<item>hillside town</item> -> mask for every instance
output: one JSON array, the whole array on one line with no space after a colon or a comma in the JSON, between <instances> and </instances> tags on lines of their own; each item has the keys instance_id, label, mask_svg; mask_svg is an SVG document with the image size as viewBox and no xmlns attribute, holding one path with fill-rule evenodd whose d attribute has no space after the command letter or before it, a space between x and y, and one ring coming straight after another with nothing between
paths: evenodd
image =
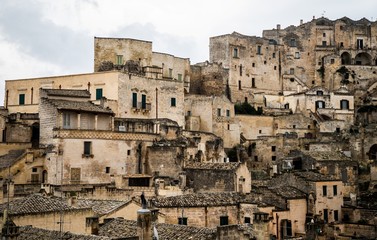
<instances>
[{"instance_id":1,"label":"hillside town","mask_svg":"<svg viewBox=\"0 0 377 240\"><path fill-rule=\"evenodd\" d=\"M5 81L4 106L0 107L0 194L1 234L3 239L127 239L280 240L318 239L325 240L377 239L377 23L366 19L354 20L345 17L335 20L320 17L284 28L279 25L263 31L262 36L249 36L236 32L210 37L209 42L209 61L192 64L190 59L153 51L153 42L128 38L94 37L94 72L81 74L12 80Z\"/></svg>"}]
</instances>

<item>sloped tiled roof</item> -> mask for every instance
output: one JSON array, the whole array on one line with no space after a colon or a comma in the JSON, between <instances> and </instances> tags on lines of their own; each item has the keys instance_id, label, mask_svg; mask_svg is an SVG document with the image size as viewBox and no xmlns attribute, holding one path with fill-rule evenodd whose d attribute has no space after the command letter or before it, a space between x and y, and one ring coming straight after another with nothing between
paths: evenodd
<instances>
[{"instance_id":1,"label":"sloped tiled roof","mask_svg":"<svg viewBox=\"0 0 377 240\"><path fill-rule=\"evenodd\" d=\"M107 200L103 200L83 199L77 199L75 203L75 208L92 208L95 213L96 214L100 216L103 215L110 213L129 203L131 201L127 201Z\"/></svg>"},{"instance_id":2,"label":"sloped tiled roof","mask_svg":"<svg viewBox=\"0 0 377 240\"><path fill-rule=\"evenodd\" d=\"M216 229L212 229L199 227L195 227L182 225L166 224L156 224L156 227L158 234L160 240L176 239L179 240L193 239L198 240L212 240L216 239ZM99 232L99 236L106 236L112 238L112 239L121 238L133 237L137 236L137 222L129 220L121 219L117 218L107 223L100 227Z\"/></svg>"},{"instance_id":3,"label":"sloped tiled roof","mask_svg":"<svg viewBox=\"0 0 377 240\"><path fill-rule=\"evenodd\" d=\"M350 159L352 158L348 157L340 152L334 151L304 151L303 153L313 158L318 161L325 160L352 160Z\"/></svg>"},{"instance_id":4,"label":"sloped tiled roof","mask_svg":"<svg viewBox=\"0 0 377 240\"><path fill-rule=\"evenodd\" d=\"M302 171L300 172L294 172L295 175L299 177L303 178L307 180L315 182L328 181L340 181L340 179L337 179L331 175L325 175L318 173L310 171Z\"/></svg>"},{"instance_id":5,"label":"sloped tiled roof","mask_svg":"<svg viewBox=\"0 0 377 240\"><path fill-rule=\"evenodd\" d=\"M74 210L75 208L69 206L63 201L59 198L55 197L46 197L39 194L33 194L29 196L21 199L12 200L9 204L10 210L10 214L31 214L36 213L51 212L63 210ZM7 210L7 203L0 204L0 211L2 214L6 208Z\"/></svg>"},{"instance_id":6,"label":"sloped tiled roof","mask_svg":"<svg viewBox=\"0 0 377 240\"><path fill-rule=\"evenodd\" d=\"M6 168L10 166L20 158L25 152L25 150L10 150L8 154L0 156L0 169L2 169Z\"/></svg>"},{"instance_id":7,"label":"sloped tiled roof","mask_svg":"<svg viewBox=\"0 0 377 240\"><path fill-rule=\"evenodd\" d=\"M19 228L19 232L20 234L21 235L17 236L17 240L53 240L58 239L60 235L60 231L55 231L37 228L36 228L29 226L24 226ZM105 240L110 239L110 238L103 236L85 235L79 234L75 234L68 232L63 232L62 234L63 238L61 239L76 240Z\"/></svg>"},{"instance_id":8,"label":"sloped tiled roof","mask_svg":"<svg viewBox=\"0 0 377 240\"><path fill-rule=\"evenodd\" d=\"M185 167L185 169L193 169L212 170L225 170L230 171L228 170L233 170L237 169L240 164L240 162L236 162L220 163L210 163L195 162L191 163L188 163Z\"/></svg>"},{"instance_id":9,"label":"sloped tiled roof","mask_svg":"<svg viewBox=\"0 0 377 240\"><path fill-rule=\"evenodd\" d=\"M69 100L48 99L49 102L54 105L57 109L72 110L88 112L104 113L113 114L112 110L108 108L104 108L91 102L67 101Z\"/></svg>"},{"instance_id":10,"label":"sloped tiled roof","mask_svg":"<svg viewBox=\"0 0 377 240\"><path fill-rule=\"evenodd\" d=\"M90 98L91 95L89 91L85 90L81 90L63 89L42 89L50 96L58 96L69 97L86 98Z\"/></svg>"},{"instance_id":11,"label":"sloped tiled roof","mask_svg":"<svg viewBox=\"0 0 377 240\"><path fill-rule=\"evenodd\" d=\"M241 197L239 193L233 192L222 192L220 193L203 193L187 194L178 196L166 197L158 197L153 200L153 204L157 207L161 208L164 207L195 207L210 206L214 206L233 205L239 202Z\"/></svg>"}]
</instances>

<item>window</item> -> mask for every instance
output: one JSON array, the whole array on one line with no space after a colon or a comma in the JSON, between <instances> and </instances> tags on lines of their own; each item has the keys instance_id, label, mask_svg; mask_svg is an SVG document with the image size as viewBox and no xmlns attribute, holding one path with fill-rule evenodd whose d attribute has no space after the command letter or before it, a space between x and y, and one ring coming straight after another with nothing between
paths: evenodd
<instances>
[{"instance_id":1,"label":"window","mask_svg":"<svg viewBox=\"0 0 377 240\"><path fill-rule=\"evenodd\" d=\"M333 185L333 196L337 196L337 185Z\"/></svg>"},{"instance_id":2,"label":"window","mask_svg":"<svg viewBox=\"0 0 377 240\"><path fill-rule=\"evenodd\" d=\"M217 116L220 117L221 115L221 109L219 108L217 108Z\"/></svg>"},{"instance_id":3,"label":"window","mask_svg":"<svg viewBox=\"0 0 377 240\"><path fill-rule=\"evenodd\" d=\"M117 65L123 65L123 55L117 55L116 62Z\"/></svg>"},{"instance_id":4,"label":"window","mask_svg":"<svg viewBox=\"0 0 377 240\"><path fill-rule=\"evenodd\" d=\"M25 94L19 94L19 105L24 105L25 103Z\"/></svg>"},{"instance_id":5,"label":"window","mask_svg":"<svg viewBox=\"0 0 377 240\"><path fill-rule=\"evenodd\" d=\"M92 145L92 142L88 141L85 141L84 144L84 153L82 154L87 155L91 155L92 153L91 149Z\"/></svg>"},{"instance_id":6,"label":"window","mask_svg":"<svg viewBox=\"0 0 377 240\"><path fill-rule=\"evenodd\" d=\"M255 88L256 87L255 82L255 78L252 78L252 87Z\"/></svg>"},{"instance_id":7,"label":"window","mask_svg":"<svg viewBox=\"0 0 377 240\"><path fill-rule=\"evenodd\" d=\"M234 58L238 58L238 48L234 48L233 51L233 56Z\"/></svg>"},{"instance_id":8,"label":"window","mask_svg":"<svg viewBox=\"0 0 377 240\"><path fill-rule=\"evenodd\" d=\"M176 107L176 98L171 98L171 107Z\"/></svg>"},{"instance_id":9,"label":"window","mask_svg":"<svg viewBox=\"0 0 377 240\"><path fill-rule=\"evenodd\" d=\"M322 46L327 46L327 42L326 41L322 41Z\"/></svg>"},{"instance_id":10,"label":"window","mask_svg":"<svg viewBox=\"0 0 377 240\"><path fill-rule=\"evenodd\" d=\"M137 93L132 93L132 108L137 108Z\"/></svg>"},{"instance_id":11,"label":"window","mask_svg":"<svg viewBox=\"0 0 377 240\"><path fill-rule=\"evenodd\" d=\"M240 74L241 77L242 75L242 63L239 68Z\"/></svg>"},{"instance_id":12,"label":"window","mask_svg":"<svg viewBox=\"0 0 377 240\"><path fill-rule=\"evenodd\" d=\"M227 109L226 112L226 116L229 117L230 117L230 110Z\"/></svg>"},{"instance_id":13,"label":"window","mask_svg":"<svg viewBox=\"0 0 377 240\"><path fill-rule=\"evenodd\" d=\"M181 81L182 81L182 74L178 74L178 80Z\"/></svg>"},{"instance_id":14,"label":"window","mask_svg":"<svg viewBox=\"0 0 377 240\"><path fill-rule=\"evenodd\" d=\"M130 156L131 154L131 150L127 150L127 155Z\"/></svg>"},{"instance_id":15,"label":"window","mask_svg":"<svg viewBox=\"0 0 377 240\"><path fill-rule=\"evenodd\" d=\"M296 39L292 38L291 40L290 38L290 47L296 47Z\"/></svg>"},{"instance_id":16,"label":"window","mask_svg":"<svg viewBox=\"0 0 377 240\"><path fill-rule=\"evenodd\" d=\"M349 101L347 100L341 100L340 103L341 109L349 109Z\"/></svg>"},{"instance_id":17,"label":"window","mask_svg":"<svg viewBox=\"0 0 377 240\"><path fill-rule=\"evenodd\" d=\"M259 134L263 133L262 132L262 130L259 130Z\"/></svg>"},{"instance_id":18,"label":"window","mask_svg":"<svg viewBox=\"0 0 377 240\"><path fill-rule=\"evenodd\" d=\"M340 47L343 48L344 47L344 43L342 42L340 42Z\"/></svg>"},{"instance_id":19,"label":"window","mask_svg":"<svg viewBox=\"0 0 377 240\"><path fill-rule=\"evenodd\" d=\"M173 73L173 69L169 68L169 78L172 78Z\"/></svg>"},{"instance_id":20,"label":"window","mask_svg":"<svg viewBox=\"0 0 377 240\"><path fill-rule=\"evenodd\" d=\"M298 59L300 58L300 52L295 52L295 58Z\"/></svg>"},{"instance_id":21,"label":"window","mask_svg":"<svg viewBox=\"0 0 377 240\"><path fill-rule=\"evenodd\" d=\"M322 186L322 190L323 196L327 196L327 186Z\"/></svg>"},{"instance_id":22,"label":"window","mask_svg":"<svg viewBox=\"0 0 377 240\"><path fill-rule=\"evenodd\" d=\"M326 33L323 33L323 37L326 37Z\"/></svg>"},{"instance_id":23,"label":"window","mask_svg":"<svg viewBox=\"0 0 377 240\"><path fill-rule=\"evenodd\" d=\"M187 225L187 217L179 217L178 220L178 224L181 225Z\"/></svg>"},{"instance_id":24,"label":"window","mask_svg":"<svg viewBox=\"0 0 377 240\"><path fill-rule=\"evenodd\" d=\"M284 105L284 109L289 109L289 103L287 103Z\"/></svg>"},{"instance_id":25,"label":"window","mask_svg":"<svg viewBox=\"0 0 377 240\"><path fill-rule=\"evenodd\" d=\"M103 96L103 89L101 88L97 88L96 91L96 100L100 100Z\"/></svg>"},{"instance_id":26,"label":"window","mask_svg":"<svg viewBox=\"0 0 377 240\"><path fill-rule=\"evenodd\" d=\"M334 210L334 221L339 221L339 211L338 210Z\"/></svg>"},{"instance_id":27,"label":"window","mask_svg":"<svg viewBox=\"0 0 377 240\"><path fill-rule=\"evenodd\" d=\"M142 100L141 105L142 109L146 109L146 95L144 94L142 94Z\"/></svg>"},{"instance_id":28,"label":"window","mask_svg":"<svg viewBox=\"0 0 377 240\"><path fill-rule=\"evenodd\" d=\"M32 172L34 173L37 172L37 168L32 168Z\"/></svg>"},{"instance_id":29,"label":"window","mask_svg":"<svg viewBox=\"0 0 377 240\"><path fill-rule=\"evenodd\" d=\"M228 216L220 216L220 226L227 225L228 225Z\"/></svg>"},{"instance_id":30,"label":"window","mask_svg":"<svg viewBox=\"0 0 377 240\"><path fill-rule=\"evenodd\" d=\"M239 90L242 90L241 81L240 79L238 82L238 86Z\"/></svg>"},{"instance_id":31,"label":"window","mask_svg":"<svg viewBox=\"0 0 377 240\"><path fill-rule=\"evenodd\" d=\"M255 63L252 63L252 67L255 67Z\"/></svg>"},{"instance_id":32,"label":"window","mask_svg":"<svg viewBox=\"0 0 377 240\"><path fill-rule=\"evenodd\" d=\"M187 111L187 116L191 116L191 111Z\"/></svg>"},{"instance_id":33,"label":"window","mask_svg":"<svg viewBox=\"0 0 377 240\"><path fill-rule=\"evenodd\" d=\"M274 66L274 70L277 70L277 66Z\"/></svg>"},{"instance_id":34,"label":"window","mask_svg":"<svg viewBox=\"0 0 377 240\"><path fill-rule=\"evenodd\" d=\"M335 59L330 59L330 63L333 64L335 63Z\"/></svg>"},{"instance_id":35,"label":"window","mask_svg":"<svg viewBox=\"0 0 377 240\"><path fill-rule=\"evenodd\" d=\"M318 96L323 96L323 91L317 91L316 94Z\"/></svg>"},{"instance_id":36,"label":"window","mask_svg":"<svg viewBox=\"0 0 377 240\"><path fill-rule=\"evenodd\" d=\"M261 46L257 46L257 54L260 55L261 55Z\"/></svg>"},{"instance_id":37,"label":"window","mask_svg":"<svg viewBox=\"0 0 377 240\"><path fill-rule=\"evenodd\" d=\"M323 101L316 101L316 111L318 109L325 108L325 102Z\"/></svg>"},{"instance_id":38,"label":"window","mask_svg":"<svg viewBox=\"0 0 377 240\"><path fill-rule=\"evenodd\" d=\"M273 53L272 56L274 58L276 58L276 53Z\"/></svg>"},{"instance_id":39,"label":"window","mask_svg":"<svg viewBox=\"0 0 377 240\"><path fill-rule=\"evenodd\" d=\"M258 161L258 156L254 156L254 161L258 162L256 161Z\"/></svg>"},{"instance_id":40,"label":"window","mask_svg":"<svg viewBox=\"0 0 377 240\"><path fill-rule=\"evenodd\" d=\"M245 217L244 220L245 225L246 224L250 224L251 222L251 218L249 217Z\"/></svg>"},{"instance_id":41,"label":"window","mask_svg":"<svg viewBox=\"0 0 377 240\"><path fill-rule=\"evenodd\" d=\"M291 126L293 127L294 130L296 127L296 125Z\"/></svg>"},{"instance_id":42,"label":"window","mask_svg":"<svg viewBox=\"0 0 377 240\"><path fill-rule=\"evenodd\" d=\"M271 146L271 151L274 152L276 151L276 146Z\"/></svg>"},{"instance_id":43,"label":"window","mask_svg":"<svg viewBox=\"0 0 377 240\"><path fill-rule=\"evenodd\" d=\"M293 75L294 73L294 68L290 68L290 74Z\"/></svg>"},{"instance_id":44,"label":"window","mask_svg":"<svg viewBox=\"0 0 377 240\"><path fill-rule=\"evenodd\" d=\"M363 39L357 39L357 49L363 49Z\"/></svg>"},{"instance_id":45,"label":"window","mask_svg":"<svg viewBox=\"0 0 377 240\"><path fill-rule=\"evenodd\" d=\"M276 161L276 156L272 156L271 160L272 158L272 161Z\"/></svg>"},{"instance_id":46,"label":"window","mask_svg":"<svg viewBox=\"0 0 377 240\"><path fill-rule=\"evenodd\" d=\"M105 171L108 175L110 172L110 167L106 167L105 170Z\"/></svg>"},{"instance_id":47,"label":"window","mask_svg":"<svg viewBox=\"0 0 377 240\"><path fill-rule=\"evenodd\" d=\"M328 209L324 209L323 212L324 214L323 215L324 219L323 219L325 222L326 224L328 221Z\"/></svg>"},{"instance_id":48,"label":"window","mask_svg":"<svg viewBox=\"0 0 377 240\"><path fill-rule=\"evenodd\" d=\"M71 126L70 122L72 121L70 121L71 117L71 114L69 113L63 113L63 128L65 129L69 129Z\"/></svg>"}]
</instances>

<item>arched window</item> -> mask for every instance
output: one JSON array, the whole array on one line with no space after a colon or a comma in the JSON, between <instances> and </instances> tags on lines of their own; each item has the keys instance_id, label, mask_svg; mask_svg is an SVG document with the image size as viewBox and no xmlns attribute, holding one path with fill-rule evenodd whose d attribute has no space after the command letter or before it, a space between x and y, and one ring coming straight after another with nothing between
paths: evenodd
<instances>
[{"instance_id":1,"label":"arched window","mask_svg":"<svg viewBox=\"0 0 377 240\"><path fill-rule=\"evenodd\" d=\"M341 61L342 65L350 65L351 63L351 55L347 52L343 52L341 55Z\"/></svg>"},{"instance_id":2,"label":"arched window","mask_svg":"<svg viewBox=\"0 0 377 240\"><path fill-rule=\"evenodd\" d=\"M355 58L355 64L358 65L371 65L371 61L372 63L371 56L367 53L364 52L357 54Z\"/></svg>"}]
</instances>

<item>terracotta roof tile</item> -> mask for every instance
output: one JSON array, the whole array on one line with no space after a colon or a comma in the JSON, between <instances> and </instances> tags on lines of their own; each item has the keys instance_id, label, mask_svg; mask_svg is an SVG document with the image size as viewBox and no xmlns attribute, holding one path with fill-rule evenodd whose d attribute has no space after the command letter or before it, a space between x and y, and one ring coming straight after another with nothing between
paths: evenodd
<instances>
[{"instance_id":1,"label":"terracotta roof tile","mask_svg":"<svg viewBox=\"0 0 377 240\"><path fill-rule=\"evenodd\" d=\"M112 110L108 108L104 108L91 102L82 102L74 101L62 100L52 99L48 99L48 101L52 104L58 109L71 110L75 110L87 112L91 112L102 113L113 114Z\"/></svg>"},{"instance_id":2,"label":"terracotta roof tile","mask_svg":"<svg viewBox=\"0 0 377 240\"><path fill-rule=\"evenodd\" d=\"M86 98L90 98L91 95L89 91L85 90L81 90L63 89L42 89L50 96L58 96L71 97Z\"/></svg>"},{"instance_id":3,"label":"terracotta roof tile","mask_svg":"<svg viewBox=\"0 0 377 240\"><path fill-rule=\"evenodd\" d=\"M185 167L185 169L196 169L219 170L234 170L238 168L238 166L242 163L238 162L219 163L206 163L198 162L194 162L192 163L188 163Z\"/></svg>"},{"instance_id":4,"label":"terracotta roof tile","mask_svg":"<svg viewBox=\"0 0 377 240\"><path fill-rule=\"evenodd\" d=\"M127 201L107 200L102 200L82 199L77 199L75 203L75 208L92 208L95 213L101 216L112 212L125 205L129 203L131 201Z\"/></svg>"},{"instance_id":5,"label":"terracotta roof tile","mask_svg":"<svg viewBox=\"0 0 377 240\"><path fill-rule=\"evenodd\" d=\"M19 232L20 234L21 235L17 236L17 240L53 240L57 239L60 234L60 232L59 231L55 231L37 228L36 228L29 226L24 226L19 228ZM110 239L110 238L103 236L85 235L79 234L75 234L68 232L63 232L62 234L63 238L61 239L76 240L105 240Z\"/></svg>"}]
</instances>

